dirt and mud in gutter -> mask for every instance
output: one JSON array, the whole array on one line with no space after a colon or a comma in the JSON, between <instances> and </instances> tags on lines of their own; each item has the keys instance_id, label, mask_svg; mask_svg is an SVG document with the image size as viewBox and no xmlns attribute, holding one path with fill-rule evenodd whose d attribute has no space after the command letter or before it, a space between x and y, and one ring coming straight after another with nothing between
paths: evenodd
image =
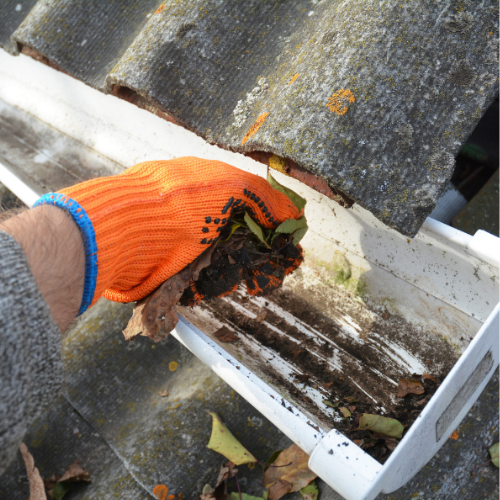
<instances>
[{"instance_id":1,"label":"dirt and mud in gutter","mask_svg":"<svg viewBox=\"0 0 500 500\"><path fill-rule=\"evenodd\" d=\"M283 395L283 405L287 408L286 399L310 417L312 426L328 431L335 427L381 463L385 462L397 443L394 439L388 439L370 432L357 430L359 419L363 412L398 419L408 430L459 357L449 344L442 339L408 323L405 319L381 309L369 308L364 302L342 287L326 284L317 279L318 272L313 263L305 264L285 280L285 286L266 297L248 296L242 286L229 297L213 299L193 308L180 308L181 314L208 334L227 351ZM401 379L416 379L422 387L421 393L397 398L398 384ZM221 343L214 334L222 328L238 336L235 342ZM341 412L349 409L352 417L345 417ZM431 378L422 378L422 374L429 374Z\"/></svg>"}]
</instances>

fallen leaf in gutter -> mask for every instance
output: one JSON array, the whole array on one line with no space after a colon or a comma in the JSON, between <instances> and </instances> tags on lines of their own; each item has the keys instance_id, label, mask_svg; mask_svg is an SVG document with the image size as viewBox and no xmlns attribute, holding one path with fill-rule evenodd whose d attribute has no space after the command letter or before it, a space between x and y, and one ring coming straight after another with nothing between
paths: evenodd
<instances>
[{"instance_id":1,"label":"fallen leaf in gutter","mask_svg":"<svg viewBox=\"0 0 500 500\"><path fill-rule=\"evenodd\" d=\"M398 390L396 396L402 398L409 394L414 394L419 395L424 394L425 390L420 381L413 380L409 379L400 379L398 385Z\"/></svg>"},{"instance_id":2,"label":"fallen leaf in gutter","mask_svg":"<svg viewBox=\"0 0 500 500\"><path fill-rule=\"evenodd\" d=\"M181 271L167 280L154 292L148 296L138 301L134 307L133 313L123 333L127 341L138 335L146 336L157 342L167 337L175 327L178 321L176 306L184 291L188 287L191 280L196 281L201 270L210 265L215 246L211 246L207 250Z\"/></svg>"},{"instance_id":3,"label":"fallen leaf in gutter","mask_svg":"<svg viewBox=\"0 0 500 500\"><path fill-rule=\"evenodd\" d=\"M212 426L212 433L207 447L221 454L236 465L240 465L251 462L255 462L257 461L255 457L243 447L224 424L216 413L210 413L213 419Z\"/></svg>"},{"instance_id":4,"label":"fallen leaf in gutter","mask_svg":"<svg viewBox=\"0 0 500 500\"><path fill-rule=\"evenodd\" d=\"M33 456L29 452L27 446L22 442L19 447L21 454L25 464L26 469L29 482L29 486L30 494L29 500L48 500L45 492L45 486L43 481L38 470L35 466Z\"/></svg>"},{"instance_id":5,"label":"fallen leaf in gutter","mask_svg":"<svg viewBox=\"0 0 500 500\"><path fill-rule=\"evenodd\" d=\"M298 357L301 353L303 351L299 350L295 350L297 351L292 351L292 356L294 360L298 358Z\"/></svg>"},{"instance_id":6,"label":"fallen leaf in gutter","mask_svg":"<svg viewBox=\"0 0 500 500\"><path fill-rule=\"evenodd\" d=\"M385 443L388 449L392 451L397 447L398 443L398 442L395 438L391 438L387 440L386 439Z\"/></svg>"},{"instance_id":7,"label":"fallen leaf in gutter","mask_svg":"<svg viewBox=\"0 0 500 500\"><path fill-rule=\"evenodd\" d=\"M324 387L324 389L328 391L333 384L333 382L327 382L329 383L325 383L323 387Z\"/></svg>"},{"instance_id":8,"label":"fallen leaf in gutter","mask_svg":"<svg viewBox=\"0 0 500 500\"><path fill-rule=\"evenodd\" d=\"M384 440L386 445L391 451L395 449L398 444L398 442L395 438L384 435L377 432L375 432L371 435L373 439L382 439Z\"/></svg>"},{"instance_id":9,"label":"fallen leaf in gutter","mask_svg":"<svg viewBox=\"0 0 500 500\"><path fill-rule=\"evenodd\" d=\"M373 432L377 432L386 436L397 438L401 438L404 430L404 426L399 421L378 415L374 415L363 413L360 419L358 430L370 430Z\"/></svg>"},{"instance_id":10,"label":"fallen leaf in gutter","mask_svg":"<svg viewBox=\"0 0 500 500\"><path fill-rule=\"evenodd\" d=\"M238 335L237 335L227 327L225 325L214 333L215 337L221 342L234 342L239 340L239 339Z\"/></svg>"},{"instance_id":11,"label":"fallen leaf in gutter","mask_svg":"<svg viewBox=\"0 0 500 500\"><path fill-rule=\"evenodd\" d=\"M496 443L490 447L489 451L491 458L492 463L498 468L499 466L499 443Z\"/></svg>"},{"instance_id":12,"label":"fallen leaf in gutter","mask_svg":"<svg viewBox=\"0 0 500 500\"><path fill-rule=\"evenodd\" d=\"M352 414L353 412L354 414L355 409L356 411L356 406L352 406L352 405L348 407Z\"/></svg>"},{"instance_id":13,"label":"fallen leaf in gutter","mask_svg":"<svg viewBox=\"0 0 500 500\"><path fill-rule=\"evenodd\" d=\"M426 379L431 380L437 384L439 385L439 383L437 379L435 377L428 373L424 373L421 377L422 379Z\"/></svg>"},{"instance_id":14,"label":"fallen leaf in gutter","mask_svg":"<svg viewBox=\"0 0 500 500\"><path fill-rule=\"evenodd\" d=\"M309 485L299 490L301 494L304 498L306 500L317 500L319 493L318 489L314 480Z\"/></svg>"},{"instance_id":15,"label":"fallen leaf in gutter","mask_svg":"<svg viewBox=\"0 0 500 500\"><path fill-rule=\"evenodd\" d=\"M269 488L269 500L278 500L282 497L288 493L292 491L292 484L284 480L278 480L272 484Z\"/></svg>"},{"instance_id":16,"label":"fallen leaf in gutter","mask_svg":"<svg viewBox=\"0 0 500 500\"><path fill-rule=\"evenodd\" d=\"M227 487L226 483L227 479L234 477L238 471L235 467L235 464L232 462L228 462L223 464L220 469L217 481L215 487L212 487L208 484L204 486L202 493L200 497L201 500L228 500L229 496L227 493Z\"/></svg>"},{"instance_id":17,"label":"fallen leaf in gutter","mask_svg":"<svg viewBox=\"0 0 500 500\"><path fill-rule=\"evenodd\" d=\"M74 463L69 466L63 476L53 475L45 482L45 487L48 491L50 497L54 500L61 500L70 489L77 483L82 482L86 482L90 483L91 479L89 473L82 468L76 460Z\"/></svg>"},{"instance_id":18,"label":"fallen leaf in gutter","mask_svg":"<svg viewBox=\"0 0 500 500\"><path fill-rule=\"evenodd\" d=\"M267 315L267 313L265 310L261 312L256 316L255 321L260 322L264 321Z\"/></svg>"},{"instance_id":19,"label":"fallen leaf in gutter","mask_svg":"<svg viewBox=\"0 0 500 500\"><path fill-rule=\"evenodd\" d=\"M352 416L351 412L346 408L344 407L340 407L342 408L339 408L340 413L346 418L348 418Z\"/></svg>"},{"instance_id":20,"label":"fallen leaf in gutter","mask_svg":"<svg viewBox=\"0 0 500 500\"><path fill-rule=\"evenodd\" d=\"M429 398L425 398L423 399L418 401L413 404L420 406L426 403L427 403L428 399Z\"/></svg>"},{"instance_id":21,"label":"fallen leaf in gutter","mask_svg":"<svg viewBox=\"0 0 500 500\"><path fill-rule=\"evenodd\" d=\"M57 482L91 482L90 474L82 468L76 460L74 463L69 466L67 470L64 474Z\"/></svg>"},{"instance_id":22,"label":"fallen leaf in gutter","mask_svg":"<svg viewBox=\"0 0 500 500\"><path fill-rule=\"evenodd\" d=\"M323 400L322 402L326 405L332 408L335 408L339 406L339 405L338 401L337 403L333 403L327 400Z\"/></svg>"},{"instance_id":23,"label":"fallen leaf in gutter","mask_svg":"<svg viewBox=\"0 0 500 500\"><path fill-rule=\"evenodd\" d=\"M213 494L215 490L211 485L207 484L203 487L201 498L202 498L206 495Z\"/></svg>"},{"instance_id":24,"label":"fallen leaf in gutter","mask_svg":"<svg viewBox=\"0 0 500 500\"><path fill-rule=\"evenodd\" d=\"M273 464L276 467L269 467L265 473L263 483L269 490L269 500L277 500L289 492L295 492L307 486L313 480L318 476L307 468L309 457L303 450L293 443L292 445L281 453Z\"/></svg>"}]
</instances>

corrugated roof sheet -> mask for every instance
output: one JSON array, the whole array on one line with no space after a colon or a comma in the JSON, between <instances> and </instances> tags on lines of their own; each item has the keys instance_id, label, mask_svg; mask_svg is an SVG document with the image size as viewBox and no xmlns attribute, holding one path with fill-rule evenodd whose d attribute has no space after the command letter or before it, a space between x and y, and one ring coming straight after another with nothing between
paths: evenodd
<instances>
[{"instance_id":1,"label":"corrugated roof sheet","mask_svg":"<svg viewBox=\"0 0 500 500\"><path fill-rule=\"evenodd\" d=\"M454 157L498 91L498 1L398 2L392 0L348 2L317 0L223 2L216 0L119 2L39 0L19 25L15 1L2 8L1 44L13 48L5 30L12 29L10 39L36 50L69 74L102 91L120 95L119 89L124 87L136 93L158 109L167 112L177 122L225 148L243 152L264 151L292 161L324 179L330 187L342 191L387 224L408 235L414 235L433 208L454 170Z\"/></svg>"}]
</instances>

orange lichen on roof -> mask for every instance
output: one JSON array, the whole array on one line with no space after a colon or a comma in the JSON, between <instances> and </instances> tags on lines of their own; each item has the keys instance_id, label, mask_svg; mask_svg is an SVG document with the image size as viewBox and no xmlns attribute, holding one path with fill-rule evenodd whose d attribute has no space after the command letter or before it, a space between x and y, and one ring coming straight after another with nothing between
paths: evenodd
<instances>
[{"instance_id":1,"label":"orange lichen on roof","mask_svg":"<svg viewBox=\"0 0 500 500\"><path fill-rule=\"evenodd\" d=\"M165 5L163 4L161 4L156 11L155 14L157 14L163 11L165 7Z\"/></svg>"},{"instance_id":2,"label":"orange lichen on roof","mask_svg":"<svg viewBox=\"0 0 500 500\"><path fill-rule=\"evenodd\" d=\"M342 115L346 113L348 109L348 104L356 102L353 93L348 89L341 89L334 93L328 100L326 106L333 112L337 113L338 115Z\"/></svg>"},{"instance_id":3,"label":"orange lichen on roof","mask_svg":"<svg viewBox=\"0 0 500 500\"><path fill-rule=\"evenodd\" d=\"M153 488L153 493L159 500L166 500L167 495L169 490L167 486L162 484L159 484Z\"/></svg>"},{"instance_id":4,"label":"orange lichen on roof","mask_svg":"<svg viewBox=\"0 0 500 500\"><path fill-rule=\"evenodd\" d=\"M244 137L242 141L242 145L244 145L259 129L262 126L270 112L266 112L266 113L260 115L255 122L250 128L249 130Z\"/></svg>"},{"instance_id":5,"label":"orange lichen on roof","mask_svg":"<svg viewBox=\"0 0 500 500\"><path fill-rule=\"evenodd\" d=\"M458 440L459 436L459 433L456 431L455 431L450 435L450 439L457 440Z\"/></svg>"},{"instance_id":6,"label":"orange lichen on roof","mask_svg":"<svg viewBox=\"0 0 500 500\"><path fill-rule=\"evenodd\" d=\"M289 85L291 85L299 76L299 74L297 74L293 76L288 84Z\"/></svg>"}]
</instances>

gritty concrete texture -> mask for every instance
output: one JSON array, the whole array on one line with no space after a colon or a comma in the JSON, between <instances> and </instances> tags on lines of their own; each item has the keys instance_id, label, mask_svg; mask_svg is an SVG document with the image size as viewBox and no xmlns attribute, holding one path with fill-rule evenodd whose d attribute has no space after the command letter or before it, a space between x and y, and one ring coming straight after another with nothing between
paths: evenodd
<instances>
[{"instance_id":1,"label":"gritty concrete texture","mask_svg":"<svg viewBox=\"0 0 500 500\"><path fill-rule=\"evenodd\" d=\"M38 1L10 39L33 49L66 72L104 92L111 92L136 102L135 96L145 100L144 107L156 113L165 112L173 119L213 143L240 152L265 151L293 161L327 181L330 187L345 193L385 223L410 236L414 236L446 186L452 174L456 154L498 92L498 1L453 0L447 3L431 1L319 1L315 0L223 2L215 0L124 2L69 2L54 0L50 2ZM13 16L12 10L2 10L2 15Z\"/></svg>"}]
</instances>

